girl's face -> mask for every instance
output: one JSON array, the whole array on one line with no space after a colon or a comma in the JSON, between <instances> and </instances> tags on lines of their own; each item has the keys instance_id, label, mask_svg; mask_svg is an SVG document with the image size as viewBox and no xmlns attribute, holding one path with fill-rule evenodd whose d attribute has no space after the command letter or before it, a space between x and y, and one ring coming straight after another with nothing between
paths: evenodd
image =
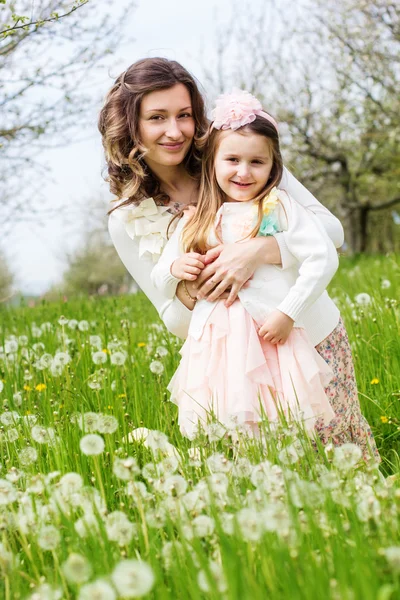
<instances>
[{"instance_id":1,"label":"girl's face","mask_svg":"<svg viewBox=\"0 0 400 600\"><path fill-rule=\"evenodd\" d=\"M267 184L273 165L272 153L269 140L264 136L253 133L230 131L223 132L215 158L215 173L218 185L226 195L226 202L244 202L254 199Z\"/></svg>"},{"instance_id":2,"label":"girl's face","mask_svg":"<svg viewBox=\"0 0 400 600\"><path fill-rule=\"evenodd\" d=\"M139 133L142 144L147 150L144 159L151 169L152 164L166 166L176 166L182 162L190 148L195 132L195 123L193 118L191 98L188 90L184 84L177 84L170 88L149 93L144 96L141 103L139 118Z\"/></svg>"}]
</instances>

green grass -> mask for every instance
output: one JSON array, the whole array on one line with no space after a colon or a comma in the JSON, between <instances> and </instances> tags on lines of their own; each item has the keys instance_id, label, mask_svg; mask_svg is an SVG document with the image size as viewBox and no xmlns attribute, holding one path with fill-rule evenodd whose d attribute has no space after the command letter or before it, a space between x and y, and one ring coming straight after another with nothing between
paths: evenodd
<instances>
[{"instance_id":1,"label":"green grass","mask_svg":"<svg viewBox=\"0 0 400 600\"><path fill-rule=\"evenodd\" d=\"M139 559L150 565L155 578L146 597L161 599L194 599L207 598L297 600L393 600L400 597L400 554L399 531L400 489L400 363L399 322L400 260L392 256L345 259L329 290L342 312L352 345L362 409L372 427L382 458L381 473L388 478L385 484L374 468L360 463L347 470L336 463L333 451L316 451L300 432L300 445L296 445L294 430L284 424L275 431L267 431L265 443L230 436L212 442L204 435L192 444L178 433L176 407L169 402L166 387L178 363L180 343L161 327L156 313L142 294L117 298L78 299L13 308L1 307L0 352L1 405L0 440L0 488L0 567L2 574L0 596L8 599L89 599L138 597L117 589L122 574L110 574L123 559ZM118 428L112 433L98 433L106 444L99 456L86 456L80 449L80 439L89 432L76 422L89 412L115 416ZM80 581L92 582L100 578L109 583L108 595L79 586L76 565L73 576L62 566L73 552L85 557L91 572ZM170 443L134 441L130 444L125 437L138 426L165 433ZM37 425L55 429L52 443L40 443L31 437L34 417ZM100 336L105 364L94 364L89 336ZM58 352L67 352L71 361L57 373L48 366ZM282 449L295 443L299 458L291 464L282 463ZM68 490L63 475L77 473L83 478L74 491ZM113 512L121 511L131 523L115 531L109 519L124 518ZM37 450L36 460L27 465L20 453L24 447ZM89 520L87 535L82 537L74 526L85 514ZM127 355L124 365L113 365L109 358L119 350ZM48 534L54 549L45 549L45 525L57 528ZM70 327L71 320L88 321L88 331ZM355 299L360 294L368 294L370 301L362 306ZM163 364L161 375L151 370L153 360ZM120 459L135 458L119 468L123 473L113 471ZM199 461L190 460L189 448L197 447ZM146 485L144 498L138 493L135 481ZM137 574L142 582L147 574ZM68 322L59 324L62 315Z\"/></svg>"}]
</instances>

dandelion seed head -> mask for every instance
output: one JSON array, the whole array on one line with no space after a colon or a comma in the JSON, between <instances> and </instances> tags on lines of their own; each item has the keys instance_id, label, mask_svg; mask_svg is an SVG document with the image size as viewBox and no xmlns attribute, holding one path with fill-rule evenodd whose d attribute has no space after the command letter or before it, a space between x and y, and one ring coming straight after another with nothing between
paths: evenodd
<instances>
[{"instance_id":1,"label":"dandelion seed head","mask_svg":"<svg viewBox=\"0 0 400 600\"><path fill-rule=\"evenodd\" d=\"M90 577L92 573L92 568L88 559L84 556L80 554L76 553L70 553L66 561L62 565L62 570L66 579L68 583L80 585L86 582Z\"/></svg>"},{"instance_id":2,"label":"dandelion seed head","mask_svg":"<svg viewBox=\"0 0 400 600\"><path fill-rule=\"evenodd\" d=\"M151 362L149 367L151 372L157 375L161 375L162 374L164 370L164 365L159 361L155 360Z\"/></svg>"},{"instance_id":3,"label":"dandelion seed head","mask_svg":"<svg viewBox=\"0 0 400 600\"><path fill-rule=\"evenodd\" d=\"M80 439L80 449L82 453L89 456L92 455L97 455L101 454L104 450L105 445L102 437L96 434L89 434Z\"/></svg>"},{"instance_id":4,"label":"dandelion seed head","mask_svg":"<svg viewBox=\"0 0 400 600\"><path fill-rule=\"evenodd\" d=\"M131 598L140 597L148 594L153 587L155 581L155 577L152 569L150 565L144 561L132 560L124 560L117 564L112 573L111 578L120 596Z\"/></svg>"}]
</instances>

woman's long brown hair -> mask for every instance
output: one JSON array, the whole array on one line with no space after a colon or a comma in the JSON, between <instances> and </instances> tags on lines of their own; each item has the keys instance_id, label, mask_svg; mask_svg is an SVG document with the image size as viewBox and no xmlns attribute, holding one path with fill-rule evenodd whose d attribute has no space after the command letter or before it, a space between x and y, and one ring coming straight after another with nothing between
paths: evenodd
<instances>
[{"instance_id":1,"label":"woman's long brown hair","mask_svg":"<svg viewBox=\"0 0 400 600\"><path fill-rule=\"evenodd\" d=\"M185 252L193 251L204 254L209 248L208 239L215 222L215 218L219 209L226 200L225 194L218 185L215 173L215 157L224 131L216 130L211 128L202 143L203 151L203 166L200 183L199 196L195 214L185 226L182 232L182 244ZM244 135L255 134L263 136L269 141L273 160L273 164L269 178L262 190L254 200L258 208L258 218L255 226L247 238L255 237L259 230L263 217L262 203L265 197L281 180L283 171L283 163L280 150L278 133L273 124L258 115L253 122L235 131Z\"/></svg>"},{"instance_id":2,"label":"woman's long brown hair","mask_svg":"<svg viewBox=\"0 0 400 600\"><path fill-rule=\"evenodd\" d=\"M170 199L160 188L160 182L143 160L139 130L139 120L140 108L143 97L152 91L168 89L180 83L184 85L190 93L195 129L193 142L184 160L184 164L189 174L195 177L200 177L201 164L198 140L203 136L208 124L205 112L204 102L195 80L187 70L177 62L163 58L147 58L134 63L118 77L106 97L104 105L100 113L98 126L101 134L106 159L110 191L119 199L126 198L119 206L129 205L151 196L158 205L164 203Z\"/></svg>"}]
</instances>

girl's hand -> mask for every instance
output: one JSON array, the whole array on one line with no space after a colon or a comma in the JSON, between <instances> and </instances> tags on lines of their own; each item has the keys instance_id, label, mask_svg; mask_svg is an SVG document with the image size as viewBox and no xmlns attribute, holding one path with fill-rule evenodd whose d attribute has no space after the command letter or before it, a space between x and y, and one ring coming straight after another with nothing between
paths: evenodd
<instances>
[{"instance_id":1,"label":"girl's hand","mask_svg":"<svg viewBox=\"0 0 400 600\"><path fill-rule=\"evenodd\" d=\"M278 310L274 310L267 318L265 322L258 332L260 337L267 341L269 341L273 344L277 344L279 343L284 344L287 340L292 330L294 323L293 319Z\"/></svg>"},{"instance_id":2,"label":"girl's hand","mask_svg":"<svg viewBox=\"0 0 400 600\"><path fill-rule=\"evenodd\" d=\"M178 279L183 280L191 281L195 280L204 268L204 256L200 254L193 252L183 254L179 259L175 260L170 269L172 275Z\"/></svg>"},{"instance_id":3,"label":"girl's hand","mask_svg":"<svg viewBox=\"0 0 400 600\"><path fill-rule=\"evenodd\" d=\"M280 253L278 244L273 237L257 237L245 242L220 245L208 251L205 256L205 266L196 282L199 289L198 300L207 297L207 301L216 301L230 287L230 292L224 306L229 307L237 297L238 292L253 275L256 269L263 264L280 264Z\"/></svg>"}]
</instances>

